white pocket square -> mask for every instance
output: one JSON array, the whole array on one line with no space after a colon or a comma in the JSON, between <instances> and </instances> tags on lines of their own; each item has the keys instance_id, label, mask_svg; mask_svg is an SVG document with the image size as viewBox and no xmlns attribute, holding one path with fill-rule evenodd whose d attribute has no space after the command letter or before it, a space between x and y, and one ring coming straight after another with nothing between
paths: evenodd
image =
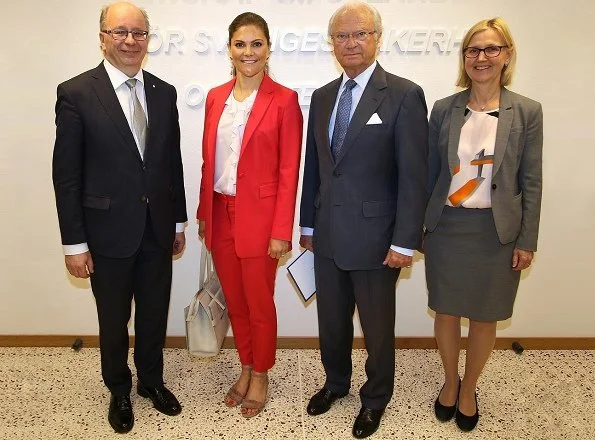
<instances>
[{"instance_id":1,"label":"white pocket square","mask_svg":"<svg viewBox=\"0 0 595 440\"><path fill-rule=\"evenodd\" d=\"M382 124L382 121L376 112L370 118L366 124L367 125Z\"/></svg>"}]
</instances>

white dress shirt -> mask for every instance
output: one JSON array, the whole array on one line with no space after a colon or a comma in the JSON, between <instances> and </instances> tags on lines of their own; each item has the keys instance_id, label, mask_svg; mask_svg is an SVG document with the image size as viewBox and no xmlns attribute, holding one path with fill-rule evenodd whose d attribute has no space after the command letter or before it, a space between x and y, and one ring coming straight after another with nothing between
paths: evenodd
<instances>
[{"instance_id":1,"label":"white dress shirt","mask_svg":"<svg viewBox=\"0 0 595 440\"><path fill-rule=\"evenodd\" d=\"M115 67L105 58L104 65L117 97L128 123L140 154L142 155L137 137L132 127L132 118L134 110L134 103L130 88L124 83L131 78ZM142 68L133 78L137 79L135 89L137 96L144 111L148 127L148 117L146 101L144 89L144 78ZM63 245L64 255L73 255L85 253L89 250L87 242L73 245ZM176 223L176 232L184 232L185 223Z\"/></svg>"},{"instance_id":2,"label":"white dress shirt","mask_svg":"<svg viewBox=\"0 0 595 440\"><path fill-rule=\"evenodd\" d=\"M350 121L369 81L377 65L377 62L375 62L353 79L357 84L351 89L352 96L352 105L349 120ZM345 87L345 83L350 79L344 71L342 79L337 95L331 116L328 129L329 139L329 146L331 143L332 137L334 130L336 116L339 98ZM407 256L412 256L415 250L413 250L392 245L389 247L394 251ZM306 227L301 227L301 234L308 236L313 235L315 229Z\"/></svg>"},{"instance_id":3,"label":"white dress shirt","mask_svg":"<svg viewBox=\"0 0 595 440\"><path fill-rule=\"evenodd\" d=\"M115 67L107 60L104 60L104 66L111 82L128 123L138 148L139 142L136 134L132 127L132 123L134 111L134 102L130 88L125 84L128 79L136 79L135 91L142 107L147 121L147 128L149 125L147 108L144 87L144 78L142 69L133 77L131 78ZM142 158L142 153L139 147L139 152Z\"/></svg>"}]
</instances>

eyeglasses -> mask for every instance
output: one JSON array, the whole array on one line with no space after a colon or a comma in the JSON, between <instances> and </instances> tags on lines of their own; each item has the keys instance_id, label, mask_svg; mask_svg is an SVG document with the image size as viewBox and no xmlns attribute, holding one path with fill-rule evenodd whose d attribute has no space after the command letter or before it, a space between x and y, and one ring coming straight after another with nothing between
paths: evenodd
<instances>
[{"instance_id":1,"label":"eyeglasses","mask_svg":"<svg viewBox=\"0 0 595 440\"><path fill-rule=\"evenodd\" d=\"M108 30L101 30L101 32L110 35L115 40L119 41L127 39L128 34L132 34L133 39L137 41L145 41L148 36L148 31L134 30L130 31L125 29L115 29L111 30L107 29Z\"/></svg>"},{"instance_id":2,"label":"eyeglasses","mask_svg":"<svg viewBox=\"0 0 595 440\"><path fill-rule=\"evenodd\" d=\"M466 58L477 58L482 51L487 58L493 58L498 56L501 52L501 48L508 48L508 45L501 46L497 46L488 46L482 49L483 48L472 47L468 47L463 50L463 53Z\"/></svg>"},{"instance_id":3,"label":"eyeglasses","mask_svg":"<svg viewBox=\"0 0 595 440\"><path fill-rule=\"evenodd\" d=\"M376 33L376 31L366 31L363 30L350 33L342 33L344 32L337 33L331 36L333 40L339 43L343 43L347 42L350 37L354 37L354 40L361 41L367 40L368 36Z\"/></svg>"}]
</instances>

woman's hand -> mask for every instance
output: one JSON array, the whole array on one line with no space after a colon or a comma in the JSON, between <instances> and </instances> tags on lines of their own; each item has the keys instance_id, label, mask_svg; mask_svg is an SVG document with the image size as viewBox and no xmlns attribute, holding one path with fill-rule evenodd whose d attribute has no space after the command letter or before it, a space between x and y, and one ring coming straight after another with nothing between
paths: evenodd
<instances>
[{"instance_id":1,"label":"woman's hand","mask_svg":"<svg viewBox=\"0 0 595 440\"><path fill-rule=\"evenodd\" d=\"M512 268L516 271L520 271L529 267L531 263L533 258L534 252L515 248L513 251Z\"/></svg>"},{"instance_id":2,"label":"woman's hand","mask_svg":"<svg viewBox=\"0 0 595 440\"><path fill-rule=\"evenodd\" d=\"M204 239L205 235L206 223L207 222L203 220L199 220L199 225L198 234L200 239Z\"/></svg>"},{"instance_id":3,"label":"woman's hand","mask_svg":"<svg viewBox=\"0 0 595 440\"><path fill-rule=\"evenodd\" d=\"M268 255L272 258L279 259L287 253L289 249L289 241L287 241L271 238L268 249Z\"/></svg>"}]
</instances>

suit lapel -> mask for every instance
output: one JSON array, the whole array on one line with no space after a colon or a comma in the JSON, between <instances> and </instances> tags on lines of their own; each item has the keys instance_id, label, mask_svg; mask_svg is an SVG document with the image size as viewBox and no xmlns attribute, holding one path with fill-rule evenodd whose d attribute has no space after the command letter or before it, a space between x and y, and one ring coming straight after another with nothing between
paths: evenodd
<instances>
[{"instance_id":1,"label":"suit lapel","mask_svg":"<svg viewBox=\"0 0 595 440\"><path fill-rule=\"evenodd\" d=\"M329 84L328 86L321 90L320 102L319 107L321 108L320 112L321 116L321 124L316 124L317 130L315 134L318 143L325 151L330 161L334 161L330 148L329 129L330 121L335 102L336 102L338 93L342 80L342 76Z\"/></svg>"},{"instance_id":2,"label":"suit lapel","mask_svg":"<svg viewBox=\"0 0 595 440\"><path fill-rule=\"evenodd\" d=\"M448 162L451 175L457 174L455 172L459 165L458 149L461 131L463 124L470 90L468 89L460 93L455 100L453 106L450 123L448 143Z\"/></svg>"},{"instance_id":3,"label":"suit lapel","mask_svg":"<svg viewBox=\"0 0 595 440\"><path fill-rule=\"evenodd\" d=\"M254 103L250 112L244 133L241 148L240 155L240 159L245 150L246 146L249 142L256 129L259 125L267 110L272 101L274 89L274 85L273 82L268 75L265 75L259 87Z\"/></svg>"},{"instance_id":4,"label":"suit lapel","mask_svg":"<svg viewBox=\"0 0 595 440\"><path fill-rule=\"evenodd\" d=\"M221 116L225 107L225 103L233 88L235 83L235 77L234 79L225 84L221 88L217 89L216 88L217 94L213 96L213 103L211 108L207 110L208 120L204 123L209 126L204 128L209 131L205 134L207 135L208 157L209 162L214 166L215 160L215 155L217 132Z\"/></svg>"},{"instance_id":5,"label":"suit lapel","mask_svg":"<svg viewBox=\"0 0 595 440\"><path fill-rule=\"evenodd\" d=\"M339 155L336 159L335 167L337 166L351 147L362 129L370 118L378 108L385 96L387 86L386 75L379 63L374 70L357 106L349 124L347 132Z\"/></svg>"},{"instance_id":6,"label":"suit lapel","mask_svg":"<svg viewBox=\"0 0 595 440\"><path fill-rule=\"evenodd\" d=\"M92 76L95 80L93 84L94 89L97 96L102 105L121 135L125 143L140 161L142 160L135 141L119 101L118 100L115 91L104 67L102 63L93 71Z\"/></svg>"},{"instance_id":7,"label":"suit lapel","mask_svg":"<svg viewBox=\"0 0 595 440\"><path fill-rule=\"evenodd\" d=\"M151 76L145 71L143 71L144 87L145 97L147 108L147 135L144 154L145 159L150 151L150 147L152 138L151 134L154 132L156 133L159 131L154 131L160 120L158 116L158 109L159 109L157 96L158 92L157 87Z\"/></svg>"},{"instance_id":8,"label":"suit lapel","mask_svg":"<svg viewBox=\"0 0 595 440\"><path fill-rule=\"evenodd\" d=\"M494 164L492 172L492 176L495 175L502 163L507 146L513 119L513 114L511 94L504 86L501 90L498 121L494 151Z\"/></svg>"}]
</instances>

